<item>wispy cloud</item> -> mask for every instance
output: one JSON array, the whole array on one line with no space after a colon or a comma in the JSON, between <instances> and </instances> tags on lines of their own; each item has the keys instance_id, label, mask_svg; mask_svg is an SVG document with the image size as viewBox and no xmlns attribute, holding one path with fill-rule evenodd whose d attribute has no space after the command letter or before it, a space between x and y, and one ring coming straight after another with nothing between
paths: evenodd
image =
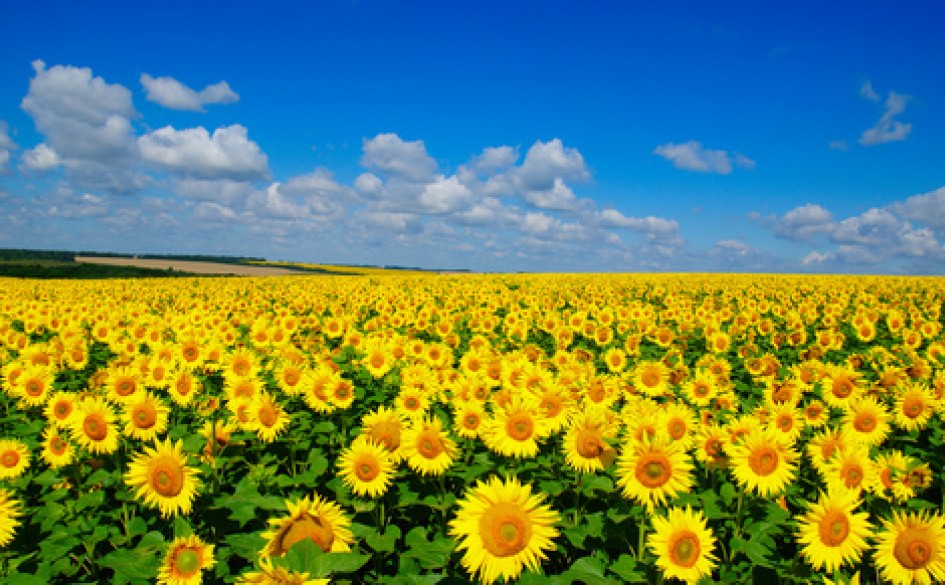
<instances>
[{"instance_id":1,"label":"wispy cloud","mask_svg":"<svg viewBox=\"0 0 945 585\"><path fill-rule=\"evenodd\" d=\"M861 86L859 91L859 95L864 98L873 101L880 101L881 97L877 94L872 85L870 81L865 81Z\"/></svg>"},{"instance_id":2,"label":"wispy cloud","mask_svg":"<svg viewBox=\"0 0 945 585\"><path fill-rule=\"evenodd\" d=\"M756 165L755 161L740 153L730 155L726 150L706 149L697 141L689 141L681 144L669 143L655 147L654 153L672 162L674 167L684 170L721 174L725 175L730 174L735 166L749 170L753 169Z\"/></svg>"},{"instance_id":3,"label":"wispy cloud","mask_svg":"<svg viewBox=\"0 0 945 585\"><path fill-rule=\"evenodd\" d=\"M170 109L201 112L205 111L204 106L212 104L229 104L238 102L239 97L224 80L207 86L199 92L194 90L172 77L153 77L146 73L141 75L140 81L146 92L146 99Z\"/></svg>"},{"instance_id":4,"label":"wispy cloud","mask_svg":"<svg viewBox=\"0 0 945 585\"><path fill-rule=\"evenodd\" d=\"M883 114L874 126L864 131L859 140L860 145L869 146L890 142L905 140L912 129L912 124L902 122L895 118L906 110L908 96L902 95L890 90L885 101ZM874 95L878 100L877 96L870 86L870 94L865 96L872 100ZM860 95L864 95L862 88Z\"/></svg>"}]
</instances>

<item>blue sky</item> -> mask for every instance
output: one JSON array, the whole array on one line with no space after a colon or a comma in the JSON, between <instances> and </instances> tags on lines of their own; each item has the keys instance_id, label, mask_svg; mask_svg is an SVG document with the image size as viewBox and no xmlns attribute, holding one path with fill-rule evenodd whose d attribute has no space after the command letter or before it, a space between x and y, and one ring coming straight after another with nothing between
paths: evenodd
<instances>
[{"instance_id":1,"label":"blue sky","mask_svg":"<svg viewBox=\"0 0 945 585\"><path fill-rule=\"evenodd\" d=\"M36 1L6 7L0 54L0 247L247 255L286 260L466 268L489 271L754 271L942 274L945 270L945 48L939 29L945 13L940 3L710 3L403 2L359 1L236 3L67 3Z\"/></svg>"}]
</instances>

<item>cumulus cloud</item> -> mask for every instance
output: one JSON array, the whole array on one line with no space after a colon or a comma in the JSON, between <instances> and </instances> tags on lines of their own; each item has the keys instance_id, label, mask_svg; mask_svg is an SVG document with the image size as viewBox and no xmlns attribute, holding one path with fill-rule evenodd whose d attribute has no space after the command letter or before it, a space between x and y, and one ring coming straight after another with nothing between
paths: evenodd
<instances>
[{"instance_id":1,"label":"cumulus cloud","mask_svg":"<svg viewBox=\"0 0 945 585\"><path fill-rule=\"evenodd\" d=\"M21 171L26 174L35 174L47 172L61 165L62 161L58 154L45 143L41 143L34 148L24 151L21 157L21 161L19 167Z\"/></svg>"},{"instance_id":2,"label":"cumulus cloud","mask_svg":"<svg viewBox=\"0 0 945 585\"><path fill-rule=\"evenodd\" d=\"M18 148L8 133L6 122L0 120L0 174L5 174L9 172L8 166L11 158L11 152Z\"/></svg>"},{"instance_id":3,"label":"cumulus cloud","mask_svg":"<svg viewBox=\"0 0 945 585\"><path fill-rule=\"evenodd\" d=\"M793 209L775 222L774 232L777 237L796 241L809 240L816 235L830 233L835 227L832 221L833 217L831 212L817 204L807 204Z\"/></svg>"},{"instance_id":4,"label":"cumulus cloud","mask_svg":"<svg viewBox=\"0 0 945 585\"><path fill-rule=\"evenodd\" d=\"M212 135L203 127L178 130L168 126L143 135L138 140L142 159L157 168L175 174L204 179L256 180L268 177L268 159L256 143L249 139L247 129L240 124L215 129Z\"/></svg>"},{"instance_id":5,"label":"cumulus cloud","mask_svg":"<svg viewBox=\"0 0 945 585\"><path fill-rule=\"evenodd\" d=\"M146 99L170 109L204 112L204 106L211 104L229 104L238 102L239 97L229 86L225 81L210 85L198 92L171 77L153 77L145 73L141 75L140 81L146 92Z\"/></svg>"},{"instance_id":6,"label":"cumulus cloud","mask_svg":"<svg viewBox=\"0 0 945 585\"><path fill-rule=\"evenodd\" d=\"M583 181L589 177L589 172L586 167L582 156L577 149L564 146L560 139L555 138L548 142L536 141L527 151L523 164L515 170L514 177L515 183L524 191L532 192L551 191L559 179L563 181Z\"/></svg>"},{"instance_id":7,"label":"cumulus cloud","mask_svg":"<svg viewBox=\"0 0 945 585\"><path fill-rule=\"evenodd\" d=\"M679 230L679 225L677 221L651 216L641 218L635 217L628 217L613 208L606 208L599 213L599 222L603 227L628 229L653 236L666 237L677 237Z\"/></svg>"},{"instance_id":8,"label":"cumulus cloud","mask_svg":"<svg viewBox=\"0 0 945 585\"><path fill-rule=\"evenodd\" d=\"M519 159L519 154L518 149L510 146L500 146L498 147L488 147L483 150L481 154L473 158L470 166L478 173L484 175L490 175L507 168L513 165Z\"/></svg>"},{"instance_id":9,"label":"cumulus cloud","mask_svg":"<svg viewBox=\"0 0 945 585\"><path fill-rule=\"evenodd\" d=\"M714 173L725 175L732 173L734 165L750 170L755 167L755 162L746 156L738 153L731 155L724 150L705 149L699 141L689 141L681 144L669 143L655 147L654 153L672 162L674 166L679 169L692 171Z\"/></svg>"},{"instance_id":10,"label":"cumulus cloud","mask_svg":"<svg viewBox=\"0 0 945 585\"><path fill-rule=\"evenodd\" d=\"M441 214L453 212L467 207L473 196L469 189L454 176L447 178L440 176L433 182L426 185L420 194L419 201L424 211L435 214Z\"/></svg>"},{"instance_id":11,"label":"cumulus cloud","mask_svg":"<svg viewBox=\"0 0 945 585\"><path fill-rule=\"evenodd\" d=\"M864 131L859 140L860 145L870 146L895 141L904 141L912 129L912 124L899 121L896 117L906 110L908 96L903 95L890 91L885 102L883 114L874 126Z\"/></svg>"},{"instance_id":12,"label":"cumulus cloud","mask_svg":"<svg viewBox=\"0 0 945 585\"><path fill-rule=\"evenodd\" d=\"M907 219L919 222L931 228L941 236L945 237L945 186L934 191L909 197L905 201L894 203L890 208L897 214Z\"/></svg>"},{"instance_id":13,"label":"cumulus cloud","mask_svg":"<svg viewBox=\"0 0 945 585\"><path fill-rule=\"evenodd\" d=\"M428 155L423 141L404 141L398 135L391 133L384 133L363 141L363 154L361 158L361 164L365 167L391 176L395 176L411 182L426 182L432 179L437 167L435 160Z\"/></svg>"}]
</instances>

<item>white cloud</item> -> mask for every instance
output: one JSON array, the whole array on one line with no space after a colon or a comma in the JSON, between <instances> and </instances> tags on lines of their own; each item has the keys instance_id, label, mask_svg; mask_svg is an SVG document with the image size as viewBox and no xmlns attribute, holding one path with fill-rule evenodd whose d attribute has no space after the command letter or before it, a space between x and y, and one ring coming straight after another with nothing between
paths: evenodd
<instances>
[{"instance_id":1,"label":"white cloud","mask_svg":"<svg viewBox=\"0 0 945 585\"><path fill-rule=\"evenodd\" d=\"M644 233L666 237L667 236L677 236L679 229L678 222L657 217L649 216L642 218L632 217L628 217L616 210L611 208L606 208L599 213L599 222L603 227L614 228L622 228Z\"/></svg>"},{"instance_id":2,"label":"white cloud","mask_svg":"<svg viewBox=\"0 0 945 585\"><path fill-rule=\"evenodd\" d=\"M498 147L488 147L483 150L481 154L473 158L470 166L478 173L484 175L489 175L512 166L517 160L519 156L518 149L510 146L502 146Z\"/></svg>"},{"instance_id":3,"label":"white cloud","mask_svg":"<svg viewBox=\"0 0 945 585\"><path fill-rule=\"evenodd\" d=\"M186 199L204 202L212 202L227 206L245 203L256 190L252 184L242 181L227 179L200 179L189 177L178 177L171 181L171 187L174 193Z\"/></svg>"},{"instance_id":4,"label":"white cloud","mask_svg":"<svg viewBox=\"0 0 945 585\"><path fill-rule=\"evenodd\" d=\"M864 98L873 101L880 101L880 96L876 92L872 86L871 81L865 81L860 88L859 95Z\"/></svg>"},{"instance_id":5,"label":"white cloud","mask_svg":"<svg viewBox=\"0 0 945 585\"><path fill-rule=\"evenodd\" d=\"M229 207L213 202L206 201L200 203L195 207L193 212L194 218L202 222L208 222L216 224L234 221L238 219L237 213Z\"/></svg>"},{"instance_id":6,"label":"white cloud","mask_svg":"<svg viewBox=\"0 0 945 585\"><path fill-rule=\"evenodd\" d=\"M838 243L871 246L887 246L896 241L904 227L903 222L885 209L872 208L858 216L851 217L839 222L831 234L832 240Z\"/></svg>"},{"instance_id":7,"label":"white cloud","mask_svg":"<svg viewBox=\"0 0 945 585\"><path fill-rule=\"evenodd\" d=\"M908 97L889 91L885 104L884 113L875 125L863 132L859 140L860 145L868 146L895 141L904 141L912 129L912 124L899 121L895 117L905 111Z\"/></svg>"},{"instance_id":8,"label":"white cloud","mask_svg":"<svg viewBox=\"0 0 945 585\"><path fill-rule=\"evenodd\" d=\"M141 75L140 81L145 89L148 100L170 109L205 112L204 106L211 104L229 104L238 102L239 97L224 80L209 86L198 92L171 77L153 77L145 73Z\"/></svg>"},{"instance_id":9,"label":"white cloud","mask_svg":"<svg viewBox=\"0 0 945 585\"><path fill-rule=\"evenodd\" d=\"M822 265L831 261L835 258L835 255L831 253L822 253L818 251L811 251L801 260L801 264L806 267Z\"/></svg>"},{"instance_id":10,"label":"white cloud","mask_svg":"<svg viewBox=\"0 0 945 585\"><path fill-rule=\"evenodd\" d=\"M699 141L690 141L681 144L669 143L655 147L654 153L671 161L676 168L693 171L716 173L726 175L731 173L733 169L733 158L724 150L704 149ZM754 168L755 162L743 155L737 153L734 157L734 163L743 168L749 169Z\"/></svg>"},{"instance_id":11,"label":"white cloud","mask_svg":"<svg viewBox=\"0 0 945 585\"><path fill-rule=\"evenodd\" d=\"M467 207L473 196L469 189L454 176L447 178L440 176L433 182L425 185L419 197L420 204L425 212L437 214L450 213Z\"/></svg>"},{"instance_id":12,"label":"white cloud","mask_svg":"<svg viewBox=\"0 0 945 585\"><path fill-rule=\"evenodd\" d=\"M12 152L18 148L8 133L7 126L5 121L0 120L0 175L9 172L8 165L10 161Z\"/></svg>"},{"instance_id":13,"label":"white cloud","mask_svg":"<svg viewBox=\"0 0 945 585\"><path fill-rule=\"evenodd\" d=\"M381 179L372 173L363 173L357 177L354 183L355 189L360 193L367 196L375 197L381 195L383 188L383 183Z\"/></svg>"},{"instance_id":14,"label":"white cloud","mask_svg":"<svg viewBox=\"0 0 945 585\"><path fill-rule=\"evenodd\" d=\"M130 90L118 84L108 84L100 77L93 77L90 69L56 65L48 69L42 61L33 61L35 77L31 80L28 93L21 103L21 107L32 116L37 128L46 138L46 143L64 158L103 161L132 155L134 150L133 130L130 121L138 115L132 103Z\"/></svg>"},{"instance_id":15,"label":"white cloud","mask_svg":"<svg viewBox=\"0 0 945 585\"><path fill-rule=\"evenodd\" d=\"M423 183L432 180L437 167L436 163L427 153L423 142L419 140L408 142L393 133L379 134L372 139L364 139L361 164L369 169L373 169L385 174L399 177L412 182Z\"/></svg>"},{"instance_id":16,"label":"white cloud","mask_svg":"<svg viewBox=\"0 0 945 585\"><path fill-rule=\"evenodd\" d=\"M904 201L893 204L891 208L894 212L907 219L919 222L932 228L941 236L945 236L945 186L934 191L910 197Z\"/></svg>"},{"instance_id":17,"label":"white cloud","mask_svg":"<svg viewBox=\"0 0 945 585\"><path fill-rule=\"evenodd\" d=\"M21 157L20 170L26 174L41 173L51 170L61 165L62 161L58 154L45 143L41 143L34 148L24 151Z\"/></svg>"},{"instance_id":18,"label":"white cloud","mask_svg":"<svg viewBox=\"0 0 945 585\"><path fill-rule=\"evenodd\" d=\"M775 222L774 232L777 237L796 241L808 240L818 234L830 233L835 227L832 221L833 218L831 212L817 204L807 204L788 211L784 216Z\"/></svg>"},{"instance_id":19,"label":"white cloud","mask_svg":"<svg viewBox=\"0 0 945 585\"><path fill-rule=\"evenodd\" d=\"M249 139L246 127L237 124L216 129L211 136L205 128L200 127L178 130L168 126L141 136L138 141L142 159L160 169L179 175L205 179L257 180L268 177L268 159L256 143Z\"/></svg>"},{"instance_id":20,"label":"white cloud","mask_svg":"<svg viewBox=\"0 0 945 585\"><path fill-rule=\"evenodd\" d=\"M536 207L541 209L560 210L570 210L574 209L578 202L571 188L566 185L561 177L556 177L551 189L542 191L534 190L528 190L523 193L523 198Z\"/></svg>"},{"instance_id":21,"label":"white cloud","mask_svg":"<svg viewBox=\"0 0 945 585\"><path fill-rule=\"evenodd\" d=\"M756 161L740 153L735 153L734 157L734 161L735 165L741 168L748 170L753 170L756 166Z\"/></svg>"},{"instance_id":22,"label":"white cloud","mask_svg":"<svg viewBox=\"0 0 945 585\"><path fill-rule=\"evenodd\" d=\"M835 140L829 142L828 147L831 150L848 151L850 147L846 140Z\"/></svg>"},{"instance_id":23,"label":"white cloud","mask_svg":"<svg viewBox=\"0 0 945 585\"><path fill-rule=\"evenodd\" d=\"M548 142L537 141L529 149L521 166L515 169L514 178L516 185L525 192L534 191L552 191L559 179L563 181L567 180L580 181L586 180L590 175L586 167L582 156L576 148L565 148L560 139L555 138Z\"/></svg>"},{"instance_id":24,"label":"white cloud","mask_svg":"<svg viewBox=\"0 0 945 585\"><path fill-rule=\"evenodd\" d=\"M527 212L522 217L520 223L521 229L528 234L537 235L542 235L547 234L561 225L560 221L541 212Z\"/></svg>"}]
</instances>

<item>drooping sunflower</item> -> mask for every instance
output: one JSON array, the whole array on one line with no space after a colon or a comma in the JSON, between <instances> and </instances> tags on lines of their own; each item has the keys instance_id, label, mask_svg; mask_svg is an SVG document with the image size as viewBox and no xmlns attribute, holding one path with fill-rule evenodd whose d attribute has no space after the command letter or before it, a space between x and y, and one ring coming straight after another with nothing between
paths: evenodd
<instances>
[{"instance_id":1,"label":"drooping sunflower","mask_svg":"<svg viewBox=\"0 0 945 585\"><path fill-rule=\"evenodd\" d=\"M583 473L592 473L602 470L616 459L616 452L609 442L616 437L616 427L608 421L604 413L594 409L585 409L573 415L564 435L563 442L565 453L565 462L572 468Z\"/></svg>"},{"instance_id":2,"label":"drooping sunflower","mask_svg":"<svg viewBox=\"0 0 945 585\"><path fill-rule=\"evenodd\" d=\"M710 575L717 559L714 553L716 539L701 511L694 511L687 505L685 508L674 507L669 510L666 516L659 515L652 518L653 531L647 538L647 545L657 557L656 563L666 577L678 579L694 584L704 577Z\"/></svg>"},{"instance_id":3,"label":"drooping sunflower","mask_svg":"<svg viewBox=\"0 0 945 585\"><path fill-rule=\"evenodd\" d=\"M641 503L651 512L659 505L665 505L668 500L674 498L681 492L688 491L692 485L693 464L687 451L678 443L672 443L663 435L658 435L653 438L640 441L630 440L624 446L617 461L617 484L623 488L623 496Z\"/></svg>"},{"instance_id":4,"label":"drooping sunflower","mask_svg":"<svg viewBox=\"0 0 945 585\"><path fill-rule=\"evenodd\" d=\"M118 449L120 433L116 425L116 416L111 406L99 397L87 397L80 402L74 414L70 419L69 431L71 436L78 445L94 454L109 454Z\"/></svg>"},{"instance_id":5,"label":"drooping sunflower","mask_svg":"<svg viewBox=\"0 0 945 585\"><path fill-rule=\"evenodd\" d=\"M435 416L420 422L416 422L404 432L402 442L403 456L410 468L424 475L442 475L449 467L457 456L459 452L455 443L443 430L441 420Z\"/></svg>"},{"instance_id":6,"label":"drooping sunflower","mask_svg":"<svg viewBox=\"0 0 945 585\"><path fill-rule=\"evenodd\" d=\"M354 540L350 527L350 520L346 517L338 504L314 494L311 498L305 497L300 500L285 502L288 512L287 516L268 520L269 529L261 535L267 542L260 554L265 558L283 556L294 544L309 538L324 552L348 552Z\"/></svg>"},{"instance_id":7,"label":"drooping sunflower","mask_svg":"<svg viewBox=\"0 0 945 585\"><path fill-rule=\"evenodd\" d=\"M402 446L402 434L405 429L405 419L399 411L391 409L385 406L379 406L376 410L363 416L361 434L388 450L393 461L398 464L403 457Z\"/></svg>"},{"instance_id":8,"label":"drooping sunflower","mask_svg":"<svg viewBox=\"0 0 945 585\"><path fill-rule=\"evenodd\" d=\"M384 494L390 486L395 465L386 449L362 435L356 438L347 449L340 454L338 466L343 481L358 496L378 497Z\"/></svg>"},{"instance_id":9,"label":"drooping sunflower","mask_svg":"<svg viewBox=\"0 0 945 585\"><path fill-rule=\"evenodd\" d=\"M514 477L503 480L493 477L485 481L478 481L460 502L456 516L449 524L449 535L459 540L457 549L464 552L461 562L469 574L476 575L485 584L491 584L501 577L507 581L517 578L524 568L535 570L553 547L552 540L559 535L554 525L560 520L558 513L543 503L543 494L533 493L530 484L522 484Z\"/></svg>"},{"instance_id":10,"label":"drooping sunflower","mask_svg":"<svg viewBox=\"0 0 945 585\"><path fill-rule=\"evenodd\" d=\"M16 529L20 524L18 517L22 515L21 504L18 500L13 499L11 492L8 490L0 488L0 547L4 547L12 541Z\"/></svg>"},{"instance_id":11,"label":"drooping sunflower","mask_svg":"<svg viewBox=\"0 0 945 585\"><path fill-rule=\"evenodd\" d=\"M264 557L259 559L259 571L249 571L239 576L235 582L239 585L329 585L331 579L323 578L314 578L307 572L292 571L279 566L274 566L270 560Z\"/></svg>"},{"instance_id":12,"label":"drooping sunflower","mask_svg":"<svg viewBox=\"0 0 945 585\"><path fill-rule=\"evenodd\" d=\"M893 509L891 518L882 520L883 528L875 537L874 559L884 579L896 585L927 584L945 581L945 518L938 514L931 514L926 510L909 513Z\"/></svg>"},{"instance_id":13,"label":"drooping sunflower","mask_svg":"<svg viewBox=\"0 0 945 585\"><path fill-rule=\"evenodd\" d=\"M156 441L154 446L146 446L141 453L135 455L124 478L126 484L135 488L135 496L143 501L146 506L160 509L162 517L169 517L190 512L194 498L200 488L199 471L187 465L187 458L183 451L182 441L173 442L169 439L163 441Z\"/></svg>"},{"instance_id":14,"label":"drooping sunflower","mask_svg":"<svg viewBox=\"0 0 945 585\"><path fill-rule=\"evenodd\" d=\"M41 456L44 461L52 468L57 468L70 464L74 459L74 449L71 443L61 434L59 429L54 426L48 426L44 431L43 436Z\"/></svg>"},{"instance_id":15,"label":"drooping sunflower","mask_svg":"<svg viewBox=\"0 0 945 585\"><path fill-rule=\"evenodd\" d=\"M767 497L781 493L794 478L797 468L798 453L791 447L785 444L769 431L754 431L729 447L729 453L735 478L742 487L752 491L763 497Z\"/></svg>"},{"instance_id":16,"label":"drooping sunflower","mask_svg":"<svg viewBox=\"0 0 945 585\"><path fill-rule=\"evenodd\" d=\"M30 461L30 452L26 445L22 442L16 439L0 439L0 480L18 478L29 467Z\"/></svg>"},{"instance_id":17,"label":"drooping sunflower","mask_svg":"<svg viewBox=\"0 0 945 585\"><path fill-rule=\"evenodd\" d=\"M869 514L865 512L858 513L854 511L860 504L857 492L844 489L837 489L826 492L822 492L818 501L810 504L808 510L798 524L798 541L803 545L801 553L809 564L818 571L825 570L829 573L859 561L863 552L868 547L867 542L872 533L871 526L868 520Z\"/></svg>"},{"instance_id":18,"label":"drooping sunflower","mask_svg":"<svg viewBox=\"0 0 945 585\"><path fill-rule=\"evenodd\" d=\"M520 458L530 458L535 456L539 449L539 442L549 434L547 422L535 403L516 396L503 407L497 408L492 417L486 420L481 431L481 435L487 447L501 455Z\"/></svg>"},{"instance_id":19,"label":"drooping sunflower","mask_svg":"<svg viewBox=\"0 0 945 585\"><path fill-rule=\"evenodd\" d=\"M124 434L143 441L153 441L160 435L166 432L170 409L157 397L146 391L141 391L124 401L122 417L124 421Z\"/></svg>"},{"instance_id":20,"label":"drooping sunflower","mask_svg":"<svg viewBox=\"0 0 945 585\"><path fill-rule=\"evenodd\" d=\"M202 571L211 568L214 564L214 545L205 543L196 535L175 538L170 544L158 572L157 585L199 585L202 581Z\"/></svg>"}]
</instances>

